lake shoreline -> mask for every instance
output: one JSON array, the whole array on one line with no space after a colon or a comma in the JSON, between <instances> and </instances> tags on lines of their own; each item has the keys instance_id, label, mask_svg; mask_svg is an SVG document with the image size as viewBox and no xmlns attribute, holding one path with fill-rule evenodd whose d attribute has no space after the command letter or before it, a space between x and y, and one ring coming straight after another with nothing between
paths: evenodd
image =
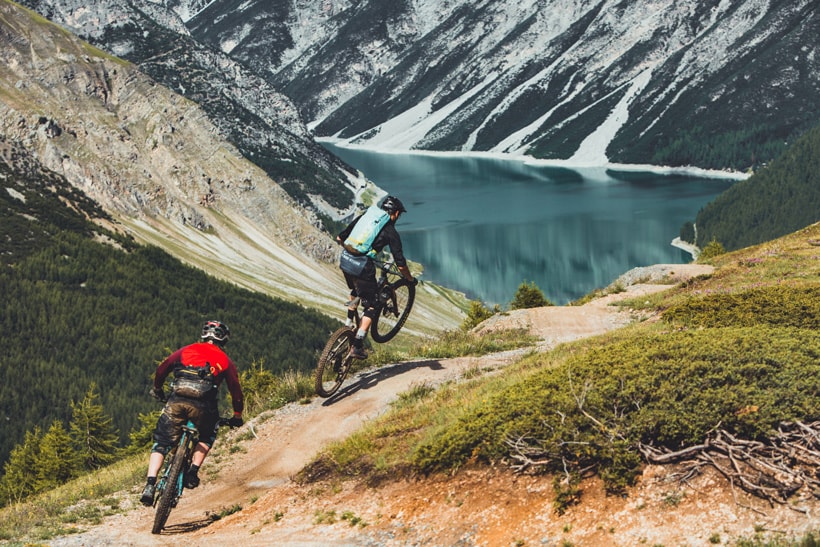
<instances>
[{"instance_id":1,"label":"lake shoreline","mask_svg":"<svg viewBox=\"0 0 820 547\"><path fill-rule=\"evenodd\" d=\"M677 237L672 240L671 245L684 251L689 253L692 256L693 260L697 259L699 252L699 248L695 245L684 241L679 237Z\"/></svg>"},{"instance_id":2,"label":"lake shoreline","mask_svg":"<svg viewBox=\"0 0 820 547\"><path fill-rule=\"evenodd\" d=\"M690 166L681 167L661 166L646 164L631 164L609 163L602 165L597 165L573 163L569 160L557 160L541 159L526 155L519 155L495 152L410 150L379 148L381 147L352 144L345 140L331 137L315 137L316 141L321 144L326 143L341 148L373 152L384 154L466 158L470 157L520 162L526 165L554 167L559 167L574 170L582 173L608 170L641 173L651 173L661 175L684 175L707 179L734 180L738 181L748 179L751 174L734 171L713 170Z\"/></svg>"},{"instance_id":3,"label":"lake shoreline","mask_svg":"<svg viewBox=\"0 0 820 547\"><path fill-rule=\"evenodd\" d=\"M555 303L570 302L608 283L630 268L652 264L692 262L692 249L679 249L669 243L705 204L735 182L699 176L617 172L604 168L575 169L534 165L530 162L492 154L381 152L368 147L340 146L325 141L324 145L380 188L403 199L412 212L402 219L401 232L405 255L424 265L426 279L486 303L503 305L510 302L522 281L533 282Z\"/></svg>"}]
</instances>

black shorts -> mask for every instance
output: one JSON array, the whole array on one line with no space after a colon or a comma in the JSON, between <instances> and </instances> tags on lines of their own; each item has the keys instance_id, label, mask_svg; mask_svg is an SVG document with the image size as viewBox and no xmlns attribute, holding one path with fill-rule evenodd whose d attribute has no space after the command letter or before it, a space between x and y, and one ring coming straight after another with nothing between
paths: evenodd
<instances>
[{"instance_id":1,"label":"black shorts","mask_svg":"<svg viewBox=\"0 0 820 547\"><path fill-rule=\"evenodd\" d=\"M164 453L179 440L183 425L189 420L193 422L199 432L199 441L210 447L215 441L219 416L216 401L203 401L176 396L171 393L158 421L154 434L154 442L153 451Z\"/></svg>"},{"instance_id":2,"label":"black shorts","mask_svg":"<svg viewBox=\"0 0 820 547\"><path fill-rule=\"evenodd\" d=\"M377 302L376 294L377 288L375 266L371 259L359 277L343 272L348 287L351 291L351 295L360 297L365 309L374 308Z\"/></svg>"}]
</instances>

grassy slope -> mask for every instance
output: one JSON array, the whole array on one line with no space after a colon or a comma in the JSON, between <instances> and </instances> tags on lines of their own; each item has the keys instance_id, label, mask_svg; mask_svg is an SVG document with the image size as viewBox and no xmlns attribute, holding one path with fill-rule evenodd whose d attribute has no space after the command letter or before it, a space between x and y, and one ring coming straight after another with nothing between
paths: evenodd
<instances>
[{"instance_id":1,"label":"grassy slope","mask_svg":"<svg viewBox=\"0 0 820 547\"><path fill-rule=\"evenodd\" d=\"M565 344L549 352L529 355L500 375L483 378L477 369L475 380L434 390L420 386L400 396L393 409L343 442L333 445L305 470L302 477L352 477L361 481L392 479L425 469L450 469L465 465L500 461L501 438L490 436L487 421L502 421L507 430L524 430L540 417L531 410L565 401L584 384L566 385L566 370L575 370L580 380L585 366L595 372L586 377L587 382L614 378L610 370L619 370L627 386L655 361L676 391L685 395L673 411L652 422L652 413L635 414L620 423L600 416L627 437L632 430L655 431L657 439L677 435L676 442L686 441L682 434L695 438L704 432L697 428L722 418L751 437L771 420L789 415L817 420L817 356L820 352L817 329L820 282L820 223L786 237L714 258L715 273L625 305L661 311L666 320L640 323L594 339ZM75 520L92 522L106 512L105 503L125 483L95 474L43 495L29 503L4 509L0 515L0 539L41 534L43 539L60 532L62 526ZM445 356L476 352L474 345L461 349L465 337L450 335L434 347L409 345L406 355ZM120 463L126 467L110 476L123 475L133 483L145 469L140 455ZM79 501L100 495L104 498L92 506L94 514L78 515ZM686 389L691 378L713 380L713 391ZM735 397L721 397L720 384L743 385ZM598 465L597 470L612 479L618 470L611 459L608 465ZM639 384L635 397L665 390ZM616 461L624 468L635 462L628 456ZM592 410L596 397L590 388L587 399ZM761 400L771 388L774 401ZM526 339L509 340L513 346L527 343ZM714 317L733 326L713 324ZM87 491L86 484L94 484L94 495ZM532 404L538 396L546 405ZM505 349L496 345L482 351Z\"/></svg>"},{"instance_id":2,"label":"grassy slope","mask_svg":"<svg viewBox=\"0 0 820 547\"><path fill-rule=\"evenodd\" d=\"M348 474L387 477L412 472L456 469L468 463L498 463L511 455L504 441L510 435L541 439L549 448L549 439L565 422L555 419L560 408L570 426L559 431L591 444L586 453L564 454L572 466L592 465L614 491L629 484L640 465L638 442L674 448L700 443L708 430L718 424L746 438L762 438L778 422L792 419L817 420L820 397L816 384L820 338L816 335L820 313L820 223L780 239L714 258L716 272L630 305L660 311L665 320L636 324L606 336L564 345L550 352L528 357L498 376L447 388L403 403L347 441L329 448L305 475ZM581 399L586 413L579 411Z\"/></svg>"}]
</instances>

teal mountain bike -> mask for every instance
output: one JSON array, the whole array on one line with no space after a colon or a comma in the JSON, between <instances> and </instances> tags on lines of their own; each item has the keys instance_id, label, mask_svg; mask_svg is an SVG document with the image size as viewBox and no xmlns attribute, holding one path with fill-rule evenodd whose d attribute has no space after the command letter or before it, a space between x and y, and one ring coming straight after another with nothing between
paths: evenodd
<instances>
[{"instance_id":1,"label":"teal mountain bike","mask_svg":"<svg viewBox=\"0 0 820 547\"><path fill-rule=\"evenodd\" d=\"M152 531L153 534L158 534L163 530L172 509L177 506L179 500L182 496L184 488L184 477L191 464L192 455L199 436L196 426L190 420L182 428L182 432L178 444L166 455L163 467L158 477L155 497L153 504L156 510ZM222 418L217 422L217 427L229 425L229 420Z\"/></svg>"}]
</instances>

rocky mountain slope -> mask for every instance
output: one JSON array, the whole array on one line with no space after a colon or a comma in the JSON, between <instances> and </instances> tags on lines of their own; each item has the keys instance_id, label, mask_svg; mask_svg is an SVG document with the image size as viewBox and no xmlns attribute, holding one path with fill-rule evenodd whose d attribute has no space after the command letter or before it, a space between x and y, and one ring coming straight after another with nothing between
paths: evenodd
<instances>
[{"instance_id":1,"label":"rocky mountain slope","mask_svg":"<svg viewBox=\"0 0 820 547\"><path fill-rule=\"evenodd\" d=\"M421 0L386 4L375 0L240 0L102 1L89 6L75 0L26 0L26 4L104 49L137 63L157 80L201 104L227 137L273 177L283 176L285 189L293 196L333 215L351 204L351 195L338 184L340 166L299 129L271 113L270 104L295 106L316 135L371 146L405 149L505 152L596 165L613 162L744 170L771 161L794 139L817 123L820 71L816 40L820 27L817 4L811 0L638 1L610 0L443 1ZM290 98L281 100L274 88ZM276 125L288 128L284 137Z\"/></svg>"},{"instance_id":2,"label":"rocky mountain slope","mask_svg":"<svg viewBox=\"0 0 820 547\"><path fill-rule=\"evenodd\" d=\"M419 0L386 4L376 0L280 0L275 2L216 0L206 5L180 0L175 5L194 38L224 51L270 81L292 99L318 135L338 137L351 142L382 147L505 152L597 164L608 161L742 169L770 160L788 141L817 123L820 71L816 37L820 29L817 3L811 0L636 1L612 0L441 1Z\"/></svg>"},{"instance_id":3,"label":"rocky mountain slope","mask_svg":"<svg viewBox=\"0 0 820 547\"><path fill-rule=\"evenodd\" d=\"M153 243L205 271L248 288L328 311L337 311L347 290L335 264L338 248L327 234L319 230L317 216L302 207L262 170L226 140L201 107L142 74L135 65L105 54L55 25L10 2L0 0L0 36L6 61L0 67L0 132L7 141L25 149L45 167L61 175L103 207L124 229L141 241ZM460 312L453 305L437 297L436 289L431 288L427 304L420 298L419 318L435 318L438 325L456 325ZM358 185L364 182L350 178L350 184Z\"/></svg>"},{"instance_id":4,"label":"rocky mountain slope","mask_svg":"<svg viewBox=\"0 0 820 547\"><path fill-rule=\"evenodd\" d=\"M192 39L179 16L162 3L145 0L130 2L107 0L90 4L67 0L30 0L24 4L111 54L135 63L141 71L168 88L198 104L212 126L245 157L251 160L301 204L336 219L352 214L355 187L350 180L357 173L313 141L292 102L274 89L270 83L223 53L198 43Z\"/></svg>"}]
</instances>

